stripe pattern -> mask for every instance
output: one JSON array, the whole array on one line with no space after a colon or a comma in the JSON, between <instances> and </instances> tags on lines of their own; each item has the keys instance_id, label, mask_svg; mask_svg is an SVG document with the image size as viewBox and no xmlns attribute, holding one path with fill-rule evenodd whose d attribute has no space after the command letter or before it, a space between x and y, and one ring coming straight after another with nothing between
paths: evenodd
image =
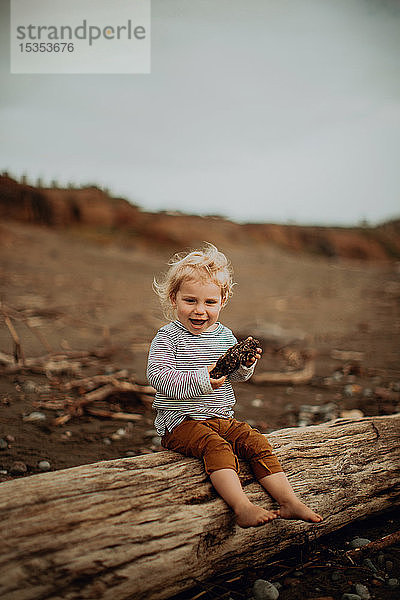
<instances>
[{"instance_id":1,"label":"stripe pattern","mask_svg":"<svg viewBox=\"0 0 400 600\"><path fill-rule=\"evenodd\" d=\"M155 425L158 435L163 436L167 430L171 431L187 417L199 420L215 417L228 418L233 416L233 407L236 401L231 381L245 381L253 374L255 363L249 368L242 366L230 375L222 386L216 390L212 389L207 367L211 365L237 341L231 330L219 323L214 331L205 332L197 335L189 332L177 319L161 328L157 333L151 344L148 361L147 374L149 382L157 391L153 406L156 411Z\"/></svg>"}]
</instances>

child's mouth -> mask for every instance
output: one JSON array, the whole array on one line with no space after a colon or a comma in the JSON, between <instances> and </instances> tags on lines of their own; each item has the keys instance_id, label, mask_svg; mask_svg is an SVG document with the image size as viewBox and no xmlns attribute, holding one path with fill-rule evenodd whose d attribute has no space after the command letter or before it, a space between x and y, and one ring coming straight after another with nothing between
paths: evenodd
<instances>
[{"instance_id":1,"label":"child's mouth","mask_svg":"<svg viewBox=\"0 0 400 600\"><path fill-rule=\"evenodd\" d=\"M191 318L190 321L194 327L199 327L203 326L206 322L208 320L202 319L195 319Z\"/></svg>"}]
</instances>

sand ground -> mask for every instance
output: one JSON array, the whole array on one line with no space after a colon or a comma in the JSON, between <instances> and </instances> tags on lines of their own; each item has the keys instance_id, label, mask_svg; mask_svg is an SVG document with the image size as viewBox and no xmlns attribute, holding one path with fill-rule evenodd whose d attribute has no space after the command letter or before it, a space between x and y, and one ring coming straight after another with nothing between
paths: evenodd
<instances>
[{"instance_id":1,"label":"sand ground","mask_svg":"<svg viewBox=\"0 0 400 600\"><path fill-rule=\"evenodd\" d=\"M398 264L336 261L311 255L295 255L269 245L224 247L234 266L236 285L234 296L221 314L221 320L239 336L254 335L264 340L264 356L257 368L258 372L289 368L275 349L285 345L297 352L307 349L315 353L316 373L311 383L299 386L243 384L236 386L238 418L247 419L264 432L298 424L304 404L329 408L313 414L312 422L321 422L328 416L339 416L345 410L357 409L365 415L391 414L399 410L398 393L400 389L399 339L400 321L400 270ZM14 343L3 316L15 310L12 322L18 334L25 357L42 357L50 348L56 352L84 351L102 348L111 348L108 357L94 360L90 366L82 368L81 376L112 372L125 368L138 383L146 384L145 367L149 344L156 331L165 321L151 287L153 276L163 270L171 253L171 248L146 248L142 246L113 244L82 230L57 230L10 222L0 224L0 281L1 287L0 352L13 354ZM38 400L64 399L59 384L69 379L67 375L59 378L56 386L43 374L22 372L2 376L0 385L1 437L7 440L8 447L0 451L1 481L17 476L10 472L13 463L21 460L27 467L26 477L39 471L38 462L45 460L55 469L158 450L151 408L131 398L120 399L125 410L142 414L141 420L132 424L86 415L74 418L61 427L53 424L58 413L37 407ZM333 350L361 352L360 361L337 360L332 354ZM27 415L39 410L45 416L41 421L25 420ZM389 397L383 398L374 393L382 387L390 392ZM126 432L121 436L115 435L121 428Z\"/></svg>"}]
</instances>

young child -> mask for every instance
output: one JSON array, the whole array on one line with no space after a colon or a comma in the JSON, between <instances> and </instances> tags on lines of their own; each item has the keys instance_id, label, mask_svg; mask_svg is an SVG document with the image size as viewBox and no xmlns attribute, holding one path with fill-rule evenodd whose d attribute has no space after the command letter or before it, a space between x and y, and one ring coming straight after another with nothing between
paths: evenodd
<instances>
[{"instance_id":1,"label":"young child","mask_svg":"<svg viewBox=\"0 0 400 600\"><path fill-rule=\"evenodd\" d=\"M219 315L232 293L233 284L231 267L226 257L210 243L203 249L182 255L176 254L169 263L169 269L162 281L154 281L154 289L159 296L167 316L173 320L159 330L152 342L149 354L147 373L149 382L157 391L153 405L157 412L155 424L162 446L187 456L202 458L206 471L218 493L234 511L238 525L244 528L263 525L277 518L296 519L317 523L323 519L297 498L279 462L265 436L245 423L233 419L234 394L231 382L244 381L251 377L262 350L258 347L257 356L228 376L213 380L209 374L218 358L237 341L232 332L218 321ZM250 461L255 477L265 489L280 505L280 510L267 510L251 503L243 491L238 475L239 468L238 457Z\"/></svg>"}]
</instances>

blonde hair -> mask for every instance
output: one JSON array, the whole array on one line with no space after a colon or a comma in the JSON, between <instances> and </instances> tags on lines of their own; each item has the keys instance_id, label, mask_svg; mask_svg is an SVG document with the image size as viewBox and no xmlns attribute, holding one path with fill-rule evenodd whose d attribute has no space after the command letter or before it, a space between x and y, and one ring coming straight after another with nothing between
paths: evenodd
<instances>
[{"instance_id":1,"label":"blonde hair","mask_svg":"<svg viewBox=\"0 0 400 600\"><path fill-rule=\"evenodd\" d=\"M203 282L211 281L220 287L222 302L224 306L231 295L234 284L232 277L233 273L231 265L225 255L221 252L212 244L207 242L204 248L186 253L177 253L168 261L169 268L159 281L153 279L153 289L159 297L165 316L170 319L175 318L174 309L171 302L175 299L183 281L188 280L199 280Z\"/></svg>"}]
</instances>

